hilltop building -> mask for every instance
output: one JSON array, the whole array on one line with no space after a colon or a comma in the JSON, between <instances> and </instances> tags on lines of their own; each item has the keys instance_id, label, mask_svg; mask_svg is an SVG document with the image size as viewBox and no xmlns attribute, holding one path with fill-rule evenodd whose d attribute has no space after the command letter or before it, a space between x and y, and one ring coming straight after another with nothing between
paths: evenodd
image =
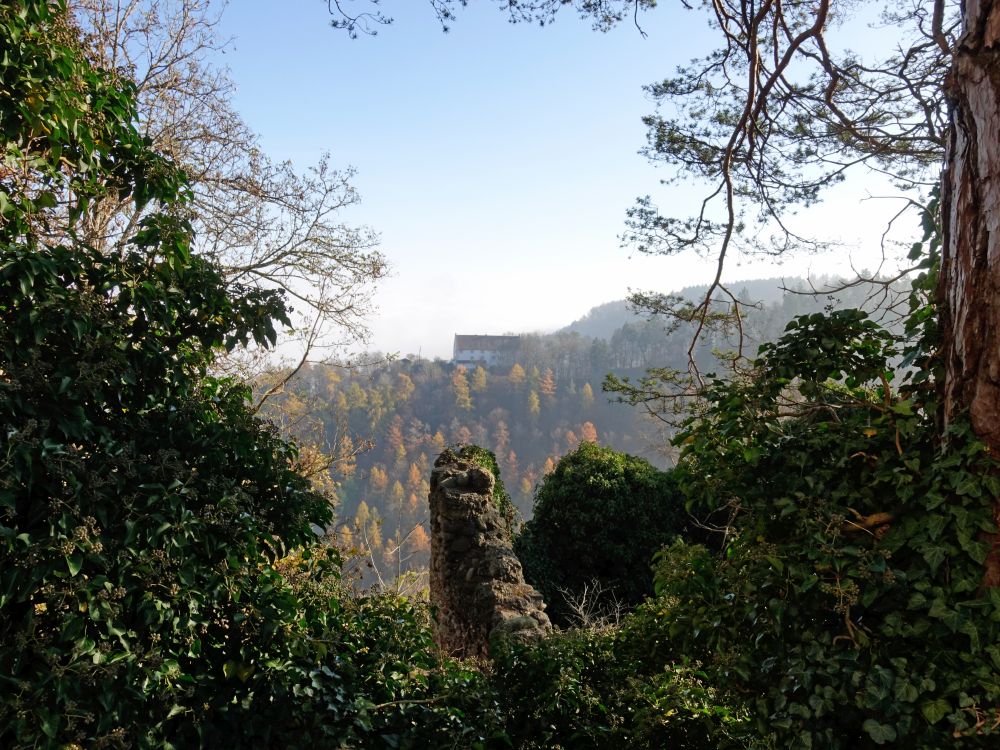
<instances>
[{"instance_id":1,"label":"hilltop building","mask_svg":"<svg viewBox=\"0 0 1000 750\"><path fill-rule=\"evenodd\" d=\"M513 364L516 353L520 345L520 337L515 335L462 335L456 334L454 338L453 355L453 363L458 364L479 364L487 366L508 365Z\"/></svg>"}]
</instances>

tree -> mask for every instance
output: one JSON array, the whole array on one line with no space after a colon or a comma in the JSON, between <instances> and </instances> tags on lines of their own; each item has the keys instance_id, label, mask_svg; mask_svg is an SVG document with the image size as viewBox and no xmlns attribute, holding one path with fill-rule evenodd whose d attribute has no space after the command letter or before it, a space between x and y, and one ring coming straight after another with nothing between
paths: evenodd
<instances>
[{"instance_id":1,"label":"tree","mask_svg":"<svg viewBox=\"0 0 1000 750\"><path fill-rule=\"evenodd\" d=\"M585 382L580 391L581 397L581 403L584 409L588 409L593 405L594 397L593 390L589 382Z\"/></svg>"},{"instance_id":2,"label":"tree","mask_svg":"<svg viewBox=\"0 0 1000 750\"><path fill-rule=\"evenodd\" d=\"M1000 169L1000 153L996 146L1000 117L996 104L1000 91L1000 83L996 79L996 48L1000 35L1000 2L963 3L962 36L952 48L954 52L947 93L951 110L942 196L943 243L938 297L941 303L942 360L945 368L942 387L944 418L947 424L968 413L973 429L995 456L1000 456L1000 386L995 375L1000 368L1000 341L997 337L1000 314L1000 191L994 176ZM1000 587L1000 532L993 531L984 580L987 586ZM995 504L994 519L1000 527L1000 497Z\"/></svg>"},{"instance_id":3,"label":"tree","mask_svg":"<svg viewBox=\"0 0 1000 750\"><path fill-rule=\"evenodd\" d=\"M470 385L472 391L478 394L486 390L488 378L487 371L481 366L478 365L473 372Z\"/></svg>"},{"instance_id":4,"label":"tree","mask_svg":"<svg viewBox=\"0 0 1000 750\"><path fill-rule=\"evenodd\" d=\"M246 386L207 374L216 351L251 341L267 346L286 311L278 293L228 284L211 264L191 253L191 227L182 215L190 192L186 177L171 161L151 150L137 127L132 90L86 61L62 3L24 0L0 5L0 119L5 157L0 173L0 417L0 514L2 518L0 626L0 744L10 747L240 743L271 723L271 736L280 744L284 690L304 666L301 637L315 624L275 568L282 551L316 540L312 527L330 522L330 505L292 468L296 450L250 412ZM116 252L103 252L82 241L89 211L109 193L145 212ZM188 718L196 712L207 721L197 730ZM285 667L264 667L265 658L277 658ZM73 202L68 214L58 204L64 198Z\"/></svg>"},{"instance_id":5,"label":"tree","mask_svg":"<svg viewBox=\"0 0 1000 750\"><path fill-rule=\"evenodd\" d=\"M378 493L386 489L389 480L388 473L381 466L377 465L371 468L369 479L370 485L373 490Z\"/></svg>"},{"instance_id":6,"label":"tree","mask_svg":"<svg viewBox=\"0 0 1000 750\"><path fill-rule=\"evenodd\" d=\"M694 247L715 255L719 263L703 302L694 309L656 295L640 295L636 300L658 313L672 313L705 326L718 290L738 314L738 299L719 283L726 257L738 244L781 253L819 243L792 230L785 220L792 209L818 201L825 186L841 181L849 171L863 165L884 173L919 196L936 183L935 171L946 157L941 208L944 230L939 292L945 417L969 411L977 433L996 450L1000 445L1000 393L987 374L1000 370L1000 350L984 332L995 330L997 280L992 185L981 178L996 171L999 158L986 134L996 132L999 113L986 103L995 93L990 72L1000 9L993 1L953 4L942 1L888 4L883 19L900 41L879 61L862 61L854 53L841 53L828 37L847 24L856 9L851 3L821 0L813 4L724 0L700 3L719 34L719 49L647 89L664 112L648 116L648 158L674 166L678 178L692 178L710 184L700 211L693 217L663 217L647 197L630 210L627 239L644 252L671 253ZM513 3L496 0L511 21L551 21L560 8L571 6L603 31L629 17L640 25L639 13L656 7L654 0L610 0L606 2L535 0ZM456 0L434 0L432 6L444 22L453 19ZM749 211L760 231L742 231ZM688 353L693 364L694 341Z\"/></svg>"},{"instance_id":7,"label":"tree","mask_svg":"<svg viewBox=\"0 0 1000 750\"><path fill-rule=\"evenodd\" d=\"M430 552L430 538L422 524L418 524L413 530L410 536L410 542L415 553L426 554Z\"/></svg>"},{"instance_id":8,"label":"tree","mask_svg":"<svg viewBox=\"0 0 1000 750\"><path fill-rule=\"evenodd\" d=\"M359 529L366 527L370 521L371 515L368 504L363 499L359 503L355 513L354 520L355 527Z\"/></svg>"},{"instance_id":9,"label":"tree","mask_svg":"<svg viewBox=\"0 0 1000 750\"><path fill-rule=\"evenodd\" d=\"M409 469L407 477L407 487L414 491L419 491L423 484L424 478L419 468L415 463L411 463Z\"/></svg>"},{"instance_id":10,"label":"tree","mask_svg":"<svg viewBox=\"0 0 1000 750\"><path fill-rule=\"evenodd\" d=\"M568 451L573 451L578 447L580 440L575 433L571 430L567 430L564 437Z\"/></svg>"},{"instance_id":11,"label":"tree","mask_svg":"<svg viewBox=\"0 0 1000 750\"><path fill-rule=\"evenodd\" d=\"M952 706L993 706L997 697L998 664L981 656L980 645L1000 640L1000 596L982 587L983 563L991 548L980 533L993 527L993 502L1000 490L995 462L965 424L953 424L943 445L937 431L937 395L915 376L899 394L890 386L892 363L899 360L899 339L855 308L796 317L779 341L762 346L754 377L715 380L705 394L705 405L673 441L681 450L676 474L688 509L718 533L725 555L676 546L661 554L656 587L671 604L663 622L679 652L700 661L714 681L755 697L757 720L767 727L775 747L858 748L898 740L898 746L949 747L957 742L982 749L996 745L996 728L979 724L984 708L953 712ZM830 708L804 707L814 693L797 687L805 682L820 684ZM905 675L909 688L884 693L877 688L889 674ZM785 677L793 670L800 676L793 686Z\"/></svg>"},{"instance_id":12,"label":"tree","mask_svg":"<svg viewBox=\"0 0 1000 750\"><path fill-rule=\"evenodd\" d=\"M720 46L703 60L648 88L654 98L679 114L649 116L648 156L712 185L698 215L682 219L661 216L648 198L629 211L629 240L645 252L672 252L695 246L717 255L716 275L702 303L695 310L657 295L640 295L636 300L654 311L697 321L699 334L709 319L716 289L729 300L739 320L739 300L719 283L729 250L741 243L757 244L759 235L779 253L817 242L793 232L785 221L790 209L818 201L824 186L840 181L849 170L863 165L887 174L920 197L937 181L936 169L944 162L940 212L943 228L938 292L944 425L967 413L977 435L1000 456L1000 390L994 373L1000 372L1000 296L1000 257L996 182L988 177L1000 169L994 134L1000 129L994 57L1000 23L1000 5L990 0L953 4L944 1L889 4L883 18L901 42L881 60L863 63L855 54L838 54L828 37L851 16L852 4L830 0L799 4L722 0L703 4L720 36ZM650 0L562 3L538 0L499 4L513 20L550 20L560 7L571 5L602 29L657 5ZM987 581L1000 585L1000 535L987 564ZM656 394L657 374L640 389L623 389L637 402ZM748 208L763 231L741 232ZM439 13L447 20L455 3L445 1ZM688 356L694 368L694 340Z\"/></svg>"},{"instance_id":13,"label":"tree","mask_svg":"<svg viewBox=\"0 0 1000 750\"><path fill-rule=\"evenodd\" d=\"M528 412L533 418L537 418L540 413L540 400L535 390L530 390L528 397Z\"/></svg>"},{"instance_id":14,"label":"tree","mask_svg":"<svg viewBox=\"0 0 1000 750\"><path fill-rule=\"evenodd\" d=\"M532 365L527 378L528 383L531 390L537 392L541 381L541 373L537 365Z\"/></svg>"},{"instance_id":15,"label":"tree","mask_svg":"<svg viewBox=\"0 0 1000 750\"><path fill-rule=\"evenodd\" d=\"M519 363L515 363L512 367L508 375L508 377L512 385L516 388L520 388L524 383L526 379L526 374L524 369Z\"/></svg>"},{"instance_id":16,"label":"tree","mask_svg":"<svg viewBox=\"0 0 1000 750\"><path fill-rule=\"evenodd\" d=\"M274 162L262 150L257 136L233 108L235 86L225 70L215 66L212 58L228 44L216 34L222 4L196 0L159 3L148 0L70 0L70 9L83 32L85 48L94 63L133 84L141 134L188 173L192 195L184 210L195 232L194 250L220 264L227 278L252 288L285 290L297 317L284 337L296 341L303 353L276 385L277 389L309 359L324 358L332 346L367 339L366 320L376 282L388 272L385 259L377 249L377 235L369 229L343 224L338 216L361 199L351 184L353 171L332 169L328 154L307 172L296 171L290 162ZM121 245L152 207L137 205L109 193L92 202L78 226L87 242L105 250ZM254 358L243 355L229 364L255 365Z\"/></svg>"},{"instance_id":17,"label":"tree","mask_svg":"<svg viewBox=\"0 0 1000 750\"><path fill-rule=\"evenodd\" d=\"M556 391L556 385L553 372L551 368L546 368L539 383L539 391L547 400L550 404L554 400Z\"/></svg>"},{"instance_id":18,"label":"tree","mask_svg":"<svg viewBox=\"0 0 1000 750\"><path fill-rule=\"evenodd\" d=\"M544 469L542 482L536 493L533 516L515 541L515 550L524 567L526 579L542 591L554 621L567 626L571 600L594 581L600 582L603 592L602 607L612 607L615 600L628 608L636 605L653 590L649 564L656 551L680 532L685 516L682 502L671 476L654 468L644 460L585 442L575 451L563 457L550 473Z\"/></svg>"},{"instance_id":19,"label":"tree","mask_svg":"<svg viewBox=\"0 0 1000 750\"><path fill-rule=\"evenodd\" d=\"M435 454L439 454L444 450L447 441L442 431L439 428L432 437L430 442Z\"/></svg>"},{"instance_id":20,"label":"tree","mask_svg":"<svg viewBox=\"0 0 1000 750\"><path fill-rule=\"evenodd\" d=\"M579 439L581 443L592 443L596 444L598 441L598 434L595 426L591 421L586 421L580 425Z\"/></svg>"},{"instance_id":21,"label":"tree","mask_svg":"<svg viewBox=\"0 0 1000 750\"><path fill-rule=\"evenodd\" d=\"M473 407L468 380L466 375L467 371L464 366L459 365L455 370L451 379L452 389L455 400L455 407L460 410L465 411L471 411Z\"/></svg>"},{"instance_id":22,"label":"tree","mask_svg":"<svg viewBox=\"0 0 1000 750\"><path fill-rule=\"evenodd\" d=\"M401 512L405 495L404 487L399 480L394 480L391 490L391 508L397 513Z\"/></svg>"}]
</instances>

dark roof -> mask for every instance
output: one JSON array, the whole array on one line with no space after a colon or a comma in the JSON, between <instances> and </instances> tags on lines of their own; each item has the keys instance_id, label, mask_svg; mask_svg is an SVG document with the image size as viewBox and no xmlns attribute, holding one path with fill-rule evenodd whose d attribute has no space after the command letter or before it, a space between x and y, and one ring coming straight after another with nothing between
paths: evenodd
<instances>
[{"instance_id":1,"label":"dark roof","mask_svg":"<svg viewBox=\"0 0 1000 750\"><path fill-rule=\"evenodd\" d=\"M520 336L492 335L460 335L456 334L454 340L454 348L456 352L462 350L507 351L518 349Z\"/></svg>"}]
</instances>

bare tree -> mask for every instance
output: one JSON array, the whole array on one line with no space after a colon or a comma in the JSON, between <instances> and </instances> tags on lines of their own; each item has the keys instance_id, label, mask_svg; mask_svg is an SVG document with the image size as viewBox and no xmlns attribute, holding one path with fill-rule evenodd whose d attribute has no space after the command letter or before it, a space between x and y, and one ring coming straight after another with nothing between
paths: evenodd
<instances>
[{"instance_id":1,"label":"bare tree","mask_svg":"<svg viewBox=\"0 0 1000 750\"><path fill-rule=\"evenodd\" d=\"M628 611L627 605L619 599L614 589L595 578L583 584L579 592L563 588L556 589L564 600L568 619L573 627L584 629L607 630L617 628Z\"/></svg>"},{"instance_id":2,"label":"bare tree","mask_svg":"<svg viewBox=\"0 0 1000 750\"><path fill-rule=\"evenodd\" d=\"M645 253L670 255L691 249L715 260L715 272L702 301L693 306L656 293L637 293L632 301L641 309L694 326L689 352L689 373L670 373L670 391L691 393L702 383L695 355L702 332L718 324L724 311L739 332L743 321L742 302L721 282L724 266L736 252L778 254L827 248L828 243L797 228L792 214L821 200L824 189L853 172L884 175L898 187L905 209L921 209L937 180L949 129L944 87L960 23L958 0L888 0L878 5L850 0L680 0L674 10L701 11L718 34L718 45L703 58L678 68L673 75L647 87L657 111L644 119L649 129L645 156L673 170L666 183L681 181L706 186L699 209L692 217L663 214L649 195L628 210L623 242ZM573 9L601 32L623 22L632 22L642 34L642 15L659 6L652 0L494 0L510 22L550 23L561 10ZM882 26L893 40L876 59L866 59L848 47L853 32L867 24ZM467 0L427 0L445 25ZM343 28L350 8L358 9L366 0L347 0L329 5L334 25ZM864 279L886 287L909 269L892 270ZM369 20L387 24L391 19L380 13ZM744 353L739 349L733 363L739 365ZM667 385L656 377L656 388Z\"/></svg>"},{"instance_id":3,"label":"bare tree","mask_svg":"<svg viewBox=\"0 0 1000 750\"><path fill-rule=\"evenodd\" d=\"M293 311L294 329L285 333L281 350L301 365L347 342L367 340L366 316L371 312L374 283L387 273L385 259L377 249L377 235L368 228L347 225L338 218L342 211L360 200L350 181L354 171L333 169L327 156L303 173L286 161L275 162L262 151L256 134L233 108L234 85L226 70L216 64L217 55L229 42L218 35L218 21L226 3L207 0L71 0L70 7L93 61L134 83L143 130L159 151L171 157L187 171L194 197L187 216L196 230L196 251L217 261L233 284L283 290ZM89 208L86 216L87 240L98 246L113 247L127 237L144 214L110 195ZM227 362L254 373L262 363L261 352L248 352Z\"/></svg>"}]
</instances>

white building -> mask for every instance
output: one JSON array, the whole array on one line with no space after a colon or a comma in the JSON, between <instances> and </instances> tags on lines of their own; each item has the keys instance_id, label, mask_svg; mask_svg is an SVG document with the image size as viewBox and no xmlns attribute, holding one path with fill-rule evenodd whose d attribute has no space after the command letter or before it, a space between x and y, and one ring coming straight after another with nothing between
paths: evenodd
<instances>
[{"instance_id":1,"label":"white building","mask_svg":"<svg viewBox=\"0 0 1000 750\"><path fill-rule=\"evenodd\" d=\"M507 335L462 335L456 334L454 338L453 355L453 363L458 364L479 364L489 366L512 364L520 343L520 337Z\"/></svg>"}]
</instances>

